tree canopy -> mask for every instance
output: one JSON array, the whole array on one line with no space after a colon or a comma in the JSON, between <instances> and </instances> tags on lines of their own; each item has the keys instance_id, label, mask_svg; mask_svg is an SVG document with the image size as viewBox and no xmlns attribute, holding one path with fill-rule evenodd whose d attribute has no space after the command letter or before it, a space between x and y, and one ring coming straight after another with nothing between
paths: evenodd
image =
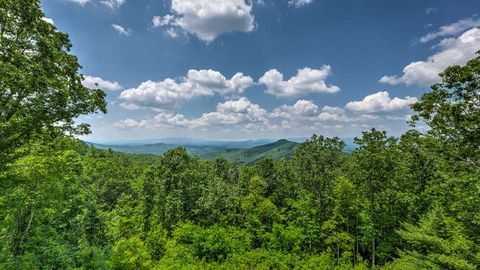
<instances>
[{"instance_id":1,"label":"tree canopy","mask_svg":"<svg viewBox=\"0 0 480 270\"><path fill-rule=\"evenodd\" d=\"M72 134L84 134L89 132L88 125L84 124L75 125L74 121L76 117L85 114L91 114L99 111L106 112L105 93L99 89L90 89L82 85L82 76L78 74L80 66L75 56L70 53L71 45L68 35L57 30L54 26L43 19L44 15L40 8L40 1L22 0L5 0L0 2L0 141L0 153L4 154L21 145L37 134L47 132L51 134L56 133L68 132Z\"/></svg>"}]
</instances>

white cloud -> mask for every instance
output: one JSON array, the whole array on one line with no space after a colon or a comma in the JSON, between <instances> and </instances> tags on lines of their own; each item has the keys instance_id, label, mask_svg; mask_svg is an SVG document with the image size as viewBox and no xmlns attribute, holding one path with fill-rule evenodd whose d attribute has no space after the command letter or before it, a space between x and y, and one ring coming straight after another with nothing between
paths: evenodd
<instances>
[{"instance_id":1,"label":"white cloud","mask_svg":"<svg viewBox=\"0 0 480 270\"><path fill-rule=\"evenodd\" d=\"M82 82L83 85L89 88L99 88L104 90L108 90L112 91L121 89L122 87L118 82L114 82L106 80L103 79L99 77L89 76L84 76L84 80Z\"/></svg>"},{"instance_id":2,"label":"white cloud","mask_svg":"<svg viewBox=\"0 0 480 270\"><path fill-rule=\"evenodd\" d=\"M80 5L83 6L89 2L91 1L89 0L67 0L69 1Z\"/></svg>"},{"instance_id":3,"label":"white cloud","mask_svg":"<svg viewBox=\"0 0 480 270\"><path fill-rule=\"evenodd\" d=\"M268 122L266 109L265 110L258 105L250 102L247 98L243 97L237 100L230 100L223 103L219 103L215 112L204 113L200 118L193 121L194 126L223 125L235 125L243 123Z\"/></svg>"},{"instance_id":4,"label":"white cloud","mask_svg":"<svg viewBox=\"0 0 480 270\"><path fill-rule=\"evenodd\" d=\"M441 41L435 48L439 49L439 51L426 59L425 61L412 62L403 69L403 76L383 76L379 81L383 83L394 85L403 83L409 85L415 84L418 85L427 86L440 80L439 74L447 67L453 65L463 65L469 60L475 57L475 53L480 50L480 28L474 28L465 32L460 36L456 38L448 38Z\"/></svg>"},{"instance_id":5,"label":"white cloud","mask_svg":"<svg viewBox=\"0 0 480 270\"><path fill-rule=\"evenodd\" d=\"M292 118L303 117L310 117L316 115L318 112L318 106L311 101L309 100L298 100L295 104L291 106L287 105L283 105L275 109L274 110L271 115L274 117Z\"/></svg>"},{"instance_id":6,"label":"white cloud","mask_svg":"<svg viewBox=\"0 0 480 270\"><path fill-rule=\"evenodd\" d=\"M104 0L100 1L102 4L112 9L114 9L118 8L126 2L126 0Z\"/></svg>"},{"instance_id":7,"label":"white cloud","mask_svg":"<svg viewBox=\"0 0 480 270\"><path fill-rule=\"evenodd\" d=\"M100 3L112 9L116 9L118 8L125 3L126 3L127 0L100 0ZM90 0L66 0L80 5L83 6L88 3L92 1Z\"/></svg>"},{"instance_id":8,"label":"white cloud","mask_svg":"<svg viewBox=\"0 0 480 270\"><path fill-rule=\"evenodd\" d=\"M129 36L130 36L132 32L131 30L124 27L120 25L116 24L112 24L112 26L116 32L117 30L117 32L122 35Z\"/></svg>"},{"instance_id":9,"label":"white cloud","mask_svg":"<svg viewBox=\"0 0 480 270\"><path fill-rule=\"evenodd\" d=\"M245 89L249 88L253 84L253 80L250 76L246 76L242 73L236 73L227 84L229 86L226 88L224 88L228 91L223 91L223 94L231 94L235 95L243 93Z\"/></svg>"},{"instance_id":10,"label":"white cloud","mask_svg":"<svg viewBox=\"0 0 480 270\"><path fill-rule=\"evenodd\" d=\"M293 106L283 105L275 109L270 114L270 127L280 132L300 130L304 132L315 132L319 129L323 130L332 128L336 129L343 128L352 128L360 123L380 123L384 120L382 116L366 114L348 114L346 110L340 107L330 106L325 106L319 110L317 105L310 101L303 100L299 100ZM280 123L275 122L275 120L280 119Z\"/></svg>"},{"instance_id":11,"label":"white cloud","mask_svg":"<svg viewBox=\"0 0 480 270\"><path fill-rule=\"evenodd\" d=\"M217 93L224 96L237 96L253 84L253 79L240 73L236 73L231 79L226 79L220 72L211 70L189 70L186 76L179 79L179 82L173 79L169 78L159 82L148 81L144 82L137 87L123 91L119 97L126 102L122 105L127 108L133 108L148 107L158 109L169 109L176 106L180 103L191 99L195 97L204 96L211 96Z\"/></svg>"},{"instance_id":12,"label":"white cloud","mask_svg":"<svg viewBox=\"0 0 480 270\"><path fill-rule=\"evenodd\" d=\"M270 117L277 118L282 118L283 120L281 126L287 128L311 127L320 122L346 122L351 120L345 113L345 109L338 107L324 106L321 110L312 101L306 100L298 100L293 106L283 105L273 110Z\"/></svg>"},{"instance_id":13,"label":"white cloud","mask_svg":"<svg viewBox=\"0 0 480 270\"><path fill-rule=\"evenodd\" d=\"M347 112L342 107L329 106L325 106L321 109L311 101L307 100L298 100L293 106L283 105L275 109L270 114L270 118L282 118L282 126L290 128L315 125L320 122L350 122L367 121L377 119L379 117L372 115L367 115L363 114L357 115L347 115Z\"/></svg>"},{"instance_id":14,"label":"white cloud","mask_svg":"<svg viewBox=\"0 0 480 270\"><path fill-rule=\"evenodd\" d=\"M301 96L313 93L334 93L340 91L339 87L332 85L327 85L325 81L327 77L331 74L331 68L328 64L319 69L305 68L298 70L297 75L284 82L283 74L276 69L272 69L266 72L259 80L260 83L267 86L266 92L279 97L288 97Z\"/></svg>"},{"instance_id":15,"label":"white cloud","mask_svg":"<svg viewBox=\"0 0 480 270\"><path fill-rule=\"evenodd\" d=\"M170 29L165 30L165 32L169 37L173 38L177 38L178 36L178 34L176 30L172 28L168 28Z\"/></svg>"},{"instance_id":16,"label":"white cloud","mask_svg":"<svg viewBox=\"0 0 480 270\"><path fill-rule=\"evenodd\" d=\"M405 120L408 106L417 99L408 97L404 99L395 98L392 100L386 92L382 92L365 97L364 101L346 103L345 108L334 106L325 106L321 109L311 101L305 100L299 100L293 106L283 105L275 109L269 114L272 121L275 119L281 119L280 127L283 129L302 129L306 130L320 126L330 125L337 126L340 124L351 127L364 123L370 125L379 124L387 120Z\"/></svg>"},{"instance_id":17,"label":"white cloud","mask_svg":"<svg viewBox=\"0 0 480 270\"><path fill-rule=\"evenodd\" d=\"M197 89L193 89L192 85L186 82L178 84L175 80L168 78L160 82L147 81L142 83L136 88L127 89L121 93L120 98L125 101L122 105L126 108L133 109L147 107L161 109L171 108L172 106L176 106L180 102L191 99L196 96L212 95L212 91L200 91Z\"/></svg>"},{"instance_id":18,"label":"white cloud","mask_svg":"<svg viewBox=\"0 0 480 270\"><path fill-rule=\"evenodd\" d=\"M308 4L310 4L314 1L312 0L289 0L288 4L294 6L298 8Z\"/></svg>"},{"instance_id":19,"label":"white cloud","mask_svg":"<svg viewBox=\"0 0 480 270\"><path fill-rule=\"evenodd\" d=\"M187 127L191 125L191 121L186 118L183 114L164 112L160 112L154 117L152 119L140 120L139 121L129 118L114 123L114 126L124 128L130 128L151 129L155 129L167 126L172 127Z\"/></svg>"},{"instance_id":20,"label":"white cloud","mask_svg":"<svg viewBox=\"0 0 480 270\"><path fill-rule=\"evenodd\" d=\"M42 17L41 19L46 22L52 25L55 25L53 19L46 17Z\"/></svg>"},{"instance_id":21,"label":"white cloud","mask_svg":"<svg viewBox=\"0 0 480 270\"><path fill-rule=\"evenodd\" d=\"M206 112L196 117L187 117L181 113L170 111L159 111L156 116L141 120L128 118L113 124L130 132L150 132L154 135L158 135L158 131L177 134L203 134L210 137L216 134L230 134L229 136L240 136L248 134L256 134L257 138L263 134L269 134L266 136L284 136L289 133L293 136L303 136L314 133L330 134L346 136L357 135L359 131L372 127L397 131L403 131L409 116L406 104L412 102L414 98L397 99L399 98L390 99L388 94L379 94L368 96L362 101L349 103L345 107L325 106L321 109L311 100L299 100L292 105L282 105L269 112L259 105L252 102L245 97L225 101L217 104L216 109L210 112ZM371 101L372 99L381 101Z\"/></svg>"},{"instance_id":22,"label":"white cloud","mask_svg":"<svg viewBox=\"0 0 480 270\"><path fill-rule=\"evenodd\" d=\"M345 111L343 108L338 107L324 106L321 112L318 116L318 120L323 121L324 121L345 122L350 120L350 118L346 116Z\"/></svg>"},{"instance_id":23,"label":"white cloud","mask_svg":"<svg viewBox=\"0 0 480 270\"><path fill-rule=\"evenodd\" d=\"M160 27L171 24L175 21L175 16L168 14L170 15L165 15L164 17L158 16L154 16L152 20L153 27Z\"/></svg>"},{"instance_id":24,"label":"white cloud","mask_svg":"<svg viewBox=\"0 0 480 270\"><path fill-rule=\"evenodd\" d=\"M175 20L175 17L172 15L167 15L163 17L158 16L154 16L152 20L152 23L153 27L157 27L168 26L173 24ZM166 35L167 35L172 38L176 38L179 36L178 31L174 28L170 26L170 28L169 28L164 31Z\"/></svg>"},{"instance_id":25,"label":"white cloud","mask_svg":"<svg viewBox=\"0 0 480 270\"><path fill-rule=\"evenodd\" d=\"M252 13L252 5L246 3L245 0L171 0L171 10L173 14L169 14L163 17L155 16L152 21L154 27L160 27L165 26L174 27L178 27L191 34L196 36L203 41L210 42L220 35L226 33L238 31L243 32L248 32L253 31L255 27L254 22L254 17Z\"/></svg>"},{"instance_id":26,"label":"white cloud","mask_svg":"<svg viewBox=\"0 0 480 270\"><path fill-rule=\"evenodd\" d=\"M378 92L374 94L366 96L362 101L354 101L347 103L346 108L350 110L355 112L368 113L389 112L405 110L409 108L409 106L417 101L417 98L408 96L403 99L396 97L391 100L389 93L385 91L381 92Z\"/></svg>"},{"instance_id":27,"label":"white cloud","mask_svg":"<svg viewBox=\"0 0 480 270\"><path fill-rule=\"evenodd\" d=\"M223 103L219 103L217 106L217 112L226 113L244 113L246 112L253 107L256 109L258 106L251 103L247 98L243 97L237 100L230 100L226 101Z\"/></svg>"},{"instance_id":28,"label":"white cloud","mask_svg":"<svg viewBox=\"0 0 480 270\"><path fill-rule=\"evenodd\" d=\"M126 128L157 128L166 126L173 127L196 128L214 126L212 127L229 126L236 126L242 124L251 124L259 123L266 124L268 121L267 112L258 105L250 102L247 98L243 97L236 100L229 100L218 104L216 111L204 113L198 118L193 118L189 119L182 114L166 112L161 112L151 119L142 120L138 121L130 118L116 122L114 126Z\"/></svg>"},{"instance_id":29,"label":"white cloud","mask_svg":"<svg viewBox=\"0 0 480 270\"><path fill-rule=\"evenodd\" d=\"M124 128L131 128L138 127L142 126L140 124L141 121L137 121L137 120L130 118L126 118L128 119L121 120L114 123L113 125L117 127Z\"/></svg>"},{"instance_id":30,"label":"white cloud","mask_svg":"<svg viewBox=\"0 0 480 270\"><path fill-rule=\"evenodd\" d=\"M475 27L480 27L480 18L466 18L468 19L463 19L457 22L453 23L449 25L442 26L436 31L428 33L420 38L420 42L425 43L435 39L439 37L452 36L460 33L468 29Z\"/></svg>"}]
</instances>

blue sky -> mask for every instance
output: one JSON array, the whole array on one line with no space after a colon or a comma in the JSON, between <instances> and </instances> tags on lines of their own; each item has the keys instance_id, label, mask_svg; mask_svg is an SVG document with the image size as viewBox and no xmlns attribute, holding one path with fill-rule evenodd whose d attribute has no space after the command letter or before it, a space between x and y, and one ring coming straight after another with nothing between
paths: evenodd
<instances>
[{"instance_id":1,"label":"blue sky","mask_svg":"<svg viewBox=\"0 0 480 270\"><path fill-rule=\"evenodd\" d=\"M408 1L378 0L262 0L42 0L42 6L46 16L59 30L69 34L73 45L73 53L78 56L85 79L84 84L93 87L96 83L108 93L109 114L84 117L77 120L91 124L93 133L84 139L103 142L168 137L187 137L230 140L268 138L309 137L312 133L351 138L372 127L386 130L392 135L398 135L408 128L406 121L411 113L408 106L429 89L428 85L438 80L438 73L448 65L463 64L480 49L480 19L476 14L480 9L480 0L412 0Z\"/></svg>"}]
</instances>

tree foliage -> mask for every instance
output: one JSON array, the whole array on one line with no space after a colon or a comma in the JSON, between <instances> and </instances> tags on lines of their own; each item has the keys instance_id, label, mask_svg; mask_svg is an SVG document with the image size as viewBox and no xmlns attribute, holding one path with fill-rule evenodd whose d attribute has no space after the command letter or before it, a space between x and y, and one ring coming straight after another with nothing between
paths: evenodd
<instances>
[{"instance_id":1,"label":"tree foliage","mask_svg":"<svg viewBox=\"0 0 480 270\"><path fill-rule=\"evenodd\" d=\"M88 132L88 124L75 125L74 119L83 114L91 114L99 111L106 112L105 93L98 89L90 89L82 85L82 76L78 74L80 67L76 57L70 53L71 45L67 35L57 30L54 26L42 19L44 15L40 8L40 1L24 0L1 0L0 5L0 134L0 154L4 154L19 146L23 145L31 137L43 132L69 132L75 134L84 134Z\"/></svg>"}]
</instances>

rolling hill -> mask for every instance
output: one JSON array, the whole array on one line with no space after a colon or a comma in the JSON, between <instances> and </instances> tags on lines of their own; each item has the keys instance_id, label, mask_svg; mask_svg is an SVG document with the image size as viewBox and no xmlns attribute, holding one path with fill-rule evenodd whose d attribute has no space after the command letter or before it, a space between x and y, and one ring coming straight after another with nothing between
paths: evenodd
<instances>
[{"instance_id":1,"label":"rolling hill","mask_svg":"<svg viewBox=\"0 0 480 270\"><path fill-rule=\"evenodd\" d=\"M284 158L289 158L293 155L295 147L299 144L297 143L283 139L275 142L254 147L246 149L228 149L216 152L207 153L198 155L201 158L206 159L210 159L223 158L237 163L243 165L251 165L262 159L267 158L279 159Z\"/></svg>"},{"instance_id":2,"label":"rolling hill","mask_svg":"<svg viewBox=\"0 0 480 270\"><path fill-rule=\"evenodd\" d=\"M256 145L260 143L251 141L242 143L236 142L232 144L226 143L215 143L204 144L184 145L161 143L137 145L109 145L86 142L96 148L108 150L109 149L119 152L134 154L151 154L160 155L171 149L178 147L182 147L186 148L188 152L201 158L210 160L218 158L223 158L237 163L243 165L252 165L257 161L269 157L274 159L289 158L293 155L294 150L298 143L282 139L275 142L264 144ZM253 145L253 147L247 147Z\"/></svg>"},{"instance_id":3,"label":"rolling hill","mask_svg":"<svg viewBox=\"0 0 480 270\"><path fill-rule=\"evenodd\" d=\"M93 143L86 143L97 148L106 150L110 149L114 151L127 153L134 154L151 154L160 155L171 149L182 147L186 148L188 152L195 155L199 155L208 153L212 152L216 152L227 149L225 146L219 145L186 145L174 144L158 143L152 144L130 145L109 145Z\"/></svg>"}]
</instances>

